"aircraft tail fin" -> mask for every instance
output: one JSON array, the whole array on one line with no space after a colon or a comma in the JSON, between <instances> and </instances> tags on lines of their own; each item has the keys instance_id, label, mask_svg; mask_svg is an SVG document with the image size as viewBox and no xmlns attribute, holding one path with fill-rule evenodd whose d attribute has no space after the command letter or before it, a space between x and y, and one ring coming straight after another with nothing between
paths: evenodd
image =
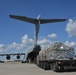
<instances>
[{"instance_id":1,"label":"aircraft tail fin","mask_svg":"<svg viewBox=\"0 0 76 75\"><path fill-rule=\"evenodd\" d=\"M37 40L39 31L40 25L41 24L47 23L60 22L66 21L66 19L40 19L40 15L36 18L38 19L31 18L25 17L27 16L22 16L10 15L10 18L12 18L23 21L35 24L35 29L34 36L35 40L34 38L35 42L34 40L35 45L37 45Z\"/></svg>"}]
</instances>

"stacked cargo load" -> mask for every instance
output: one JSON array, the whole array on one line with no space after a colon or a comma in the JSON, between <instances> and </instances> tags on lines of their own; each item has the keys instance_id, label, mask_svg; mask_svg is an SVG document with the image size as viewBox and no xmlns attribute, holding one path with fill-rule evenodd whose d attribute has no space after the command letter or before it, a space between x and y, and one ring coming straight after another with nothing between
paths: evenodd
<instances>
[{"instance_id":1,"label":"stacked cargo load","mask_svg":"<svg viewBox=\"0 0 76 75\"><path fill-rule=\"evenodd\" d=\"M68 67L71 66L73 67L73 64L75 69L76 65L76 60L74 59L75 55L74 48L66 46L66 45L60 42L55 42L53 43L39 52L39 55L37 57L39 65L40 66L45 69L47 69L50 67L51 69L56 70L56 67L58 71L61 67L62 69L65 68L65 66L68 66ZM69 66L68 65L68 63L70 63ZM60 63L60 64L59 65L59 63ZM47 64L47 67L46 66ZM53 68L51 68L51 67L52 67ZM46 68L45 68L45 67L46 67Z\"/></svg>"}]
</instances>

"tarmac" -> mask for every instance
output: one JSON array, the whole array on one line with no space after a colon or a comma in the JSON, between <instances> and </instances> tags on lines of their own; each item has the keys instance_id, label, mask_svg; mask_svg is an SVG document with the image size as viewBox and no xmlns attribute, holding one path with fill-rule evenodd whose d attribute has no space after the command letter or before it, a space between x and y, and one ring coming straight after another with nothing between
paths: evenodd
<instances>
[{"instance_id":1,"label":"tarmac","mask_svg":"<svg viewBox=\"0 0 76 75\"><path fill-rule=\"evenodd\" d=\"M44 70L38 67L34 64L25 63L21 63L17 62L18 63L0 63L0 75L76 75L76 70L73 70L61 72L55 72L51 70Z\"/></svg>"}]
</instances>

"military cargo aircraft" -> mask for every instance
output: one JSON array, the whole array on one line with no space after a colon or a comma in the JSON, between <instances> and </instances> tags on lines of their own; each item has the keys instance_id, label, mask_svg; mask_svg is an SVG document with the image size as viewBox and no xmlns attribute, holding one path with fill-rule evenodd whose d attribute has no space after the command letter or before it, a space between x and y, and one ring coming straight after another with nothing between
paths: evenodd
<instances>
[{"instance_id":1,"label":"military cargo aircraft","mask_svg":"<svg viewBox=\"0 0 76 75\"><path fill-rule=\"evenodd\" d=\"M67 20L65 19L42 19L41 20L40 15L35 19L36 18L31 18L24 16L10 15L9 14L10 18L12 18L23 21L31 23L35 25L35 29L34 38L34 46L30 47L31 48L27 51L29 52L24 53L20 53L16 54L12 53L14 54L0 54L0 56L6 56L6 59L10 59L10 55L18 55L18 60L20 58L19 55L24 55L25 53L26 60L35 61L36 58L39 53L40 49L41 51L41 46L37 44L38 35L39 31L40 24L50 23L57 22L62 22Z\"/></svg>"}]
</instances>

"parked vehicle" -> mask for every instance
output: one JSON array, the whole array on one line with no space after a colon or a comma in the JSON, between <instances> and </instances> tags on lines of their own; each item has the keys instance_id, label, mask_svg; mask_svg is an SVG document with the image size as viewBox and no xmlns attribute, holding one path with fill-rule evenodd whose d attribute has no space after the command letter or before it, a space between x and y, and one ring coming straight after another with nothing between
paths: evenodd
<instances>
[{"instance_id":1,"label":"parked vehicle","mask_svg":"<svg viewBox=\"0 0 76 75\"><path fill-rule=\"evenodd\" d=\"M56 42L52 44L46 48L45 48L39 52L39 55L37 57L37 65L43 69L46 70L50 69L54 71L64 71L66 69L76 69L76 59L73 57L75 57L75 53L73 48L71 47L69 47L60 42Z\"/></svg>"}]
</instances>

